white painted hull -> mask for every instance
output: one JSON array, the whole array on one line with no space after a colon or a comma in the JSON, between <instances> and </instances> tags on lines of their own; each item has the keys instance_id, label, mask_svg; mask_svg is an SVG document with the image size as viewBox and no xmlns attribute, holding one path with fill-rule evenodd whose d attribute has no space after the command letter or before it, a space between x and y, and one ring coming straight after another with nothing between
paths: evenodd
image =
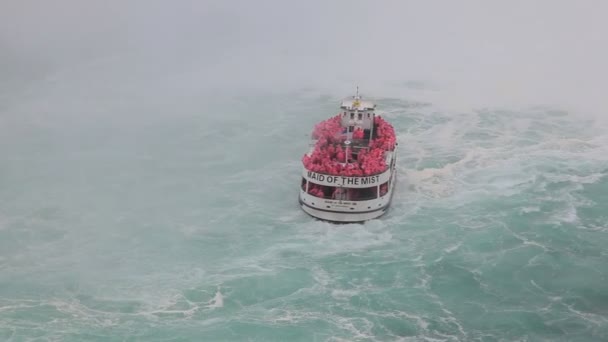
<instances>
[{"instance_id":1,"label":"white painted hull","mask_svg":"<svg viewBox=\"0 0 608 342\"><path fill-rule=\"evenodd\" d=\"M311 216L321 220L332 222L345 223L351 223L362 222L378 218L385 214L388 209L389 205L388 205L381 209L372 212L364 213L338 212L323 211L308 206L304 204L301 204L302 210Z\"/></svg>"},{"instance_id":2,"label":"white painted hull","mask_svg":"<svg viewBox=\"0 0 608 342\"><path fill-rule=\"evenodd\" d=\"M389 191L383 196L369 201L340 201L325 199L313 196L301 190L299 197L299 202L302 210L311 216L321 220L340 223L349 223L362 222L378 218L385 214L389 209L396 182L396 170L393 168L387 172L391 172L390 177L391 179Z\"/></svg>"}]
</instances>

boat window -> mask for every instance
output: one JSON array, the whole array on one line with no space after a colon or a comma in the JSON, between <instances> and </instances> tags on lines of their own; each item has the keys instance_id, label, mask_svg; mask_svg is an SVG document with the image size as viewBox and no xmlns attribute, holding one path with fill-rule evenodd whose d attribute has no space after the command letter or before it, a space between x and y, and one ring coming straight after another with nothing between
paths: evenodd
<instances>
[{"instance_id":1,"label":"boat window","mask_svg":"<svg viewBox=\"0 0 608 342\"><path fill-rule=\"evenodd\" d=\"M350 201L360 201L376 199L378 194L378 188L377 186L365 188L347 188L328 186L318 184L309 181L308 186L307 193L316 197L327 199Z\"/></svg>"},{"instance_id":2,"label":"boat window","mask_svg":"<svg viewBox=\"0 0 608 342\"><path fill-rule=\"evenodd\" d=\"M307 180L303 177L301 183L301 189L304 191L306 191Z\"/></svg>"},{"instance_id":3,"label":"boat window","mask_svg":"<svg viewBox=\"0 0 608 342\"><path fill-rule=\"evenodd\" d=\"M389 186L389 182L388 181L380 185L380 196L383 196L387 194Z\"/></svg>"},{"instance_id":4,"label":"boat window","mask_svg":"<svg viewBox=\"0 0 608 342\"><path fill-rule=\"evenodd\" d=\"M364 114L360 113L358 115L358 120L362 120L363 115Z\"/></svg>"},{"instance_id":5,"label":"boat window","mask_svg":"<svg viewBox=\"0 0 608 342\"><path fill-rule=\"evenodd\" d=\"M352 199L355 200L370 200L375 199L379 196L377 196L378 186L373 186L375 187L362 188L350 189L353 194Z\"/></svg>"},{"instance_id":6,"label":"boat window","mask_svg":"<svg viewBox=\"0 0 608 342\"><path fill-rule=\"evenodd\" d=\"M350 115L350 119L354 119L354 112L351 112Z\"/></svg>"},{"instance_id":7,"label":"boat window","mask_svg":"<svg viewBox=\"0 0 608 342\"><path fill-rule=\"evenodd\" d=\"M334 187L317 184L312 182L308 182L308 194L315 196L320 198L331 199L334 193L336 188Z\"/></svg>"},{"instance_id":8,"label":"boat window","mask_svg":"<svg viewBox=\"0 0 608 342\"><path fill-rule=\"evenodd\" d=\"M367 117L369 120L370 116L370 113L367 113Z\"/></svg>"},{"instance_id":9,"label":"boat window","mask_svg":"<svg viewBox=\"0 0 608 342\"><path fill-rule=\"evenodd\" d=\"M331 199L344 201L347 200L351 200L350 196L349 189L338 187L334 187L334 189L331 196Z\"/></svg>"}]
</instances>

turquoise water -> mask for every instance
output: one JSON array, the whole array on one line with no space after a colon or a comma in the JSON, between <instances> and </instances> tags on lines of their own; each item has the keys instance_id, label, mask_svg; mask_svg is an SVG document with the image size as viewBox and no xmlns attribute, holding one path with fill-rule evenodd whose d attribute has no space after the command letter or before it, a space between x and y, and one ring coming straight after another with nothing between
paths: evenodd
<instances>
[{"instance_id":1,"label":"turquoise water","mask_svg":"<svg viewBox=\"0 0 608 342\"><path fill-rule=\"evenodd\" d=\"M608 341L608 123L606 112L607 2L484 2L330 1L86 1L63 0L50 2L0 1L0 342L103 341ZM336 114L342 97L352 95L358 85L363 96L375 99L380 113L395 126L399 144L397 188L391 210L380 219L361 224L334 225L312 219L297 206L303 155L314 124Z\"/></svg>"},{"instance_id":2,"label":"turquoise water","mask_svg":"<svg viewBox=\"0 0 608 342\"><path fill-rule=\"evenodd\" d=\"M300 163L313 124L335 113L340 97L312 89L274 92L224 93L206 97L193 94L156 98L142 89L122 98L115 89L99 85L82 88L78 79L64 75L5 93L0 140L0 338L5 341L481 341L598 341L608 339L608 136L600 121L552 108L443 110L414 98L376 98L381 114L395 125L400 145L398 185L391 210L385 217L362 224L334 225L310 219L297 205Z\"/></svg>"}]
</instances>

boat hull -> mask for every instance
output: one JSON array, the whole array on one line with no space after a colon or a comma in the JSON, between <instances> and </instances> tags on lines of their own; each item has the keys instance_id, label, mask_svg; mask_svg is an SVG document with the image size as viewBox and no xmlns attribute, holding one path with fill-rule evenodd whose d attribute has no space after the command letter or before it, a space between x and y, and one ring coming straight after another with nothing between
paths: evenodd
<instances>
[{"instance_id":1,"label":"boat hull","mask_svg":"<svg viewBox=\"0 0 608 342\"><path fill-rule=\"evenodd\" d=\"M325 210L311 207L305 203L300 199L300 204L303 211L315 218L325 221L336 223L358 223L378 218L385 214L389 210L390 202L385 206L375 210L366 212L341 212Z\"/></svg>"},{"instance_id":2,"label":"boat hull","mask_svg":"<svg viewBox=\"0 0 608 342\"><path fill-rule=\"evenodd\" d=\"M303 211L315 218L325 221L336 223L358 223L378 218L387 213L390 207L396 184L396 171L393 165L390 171L390 187L386 195L371 201L347 201L335 203L336 201L318 198L310 195L303 191L300 191L299 199L299 203Z\"/></svg>"}]
</instances>

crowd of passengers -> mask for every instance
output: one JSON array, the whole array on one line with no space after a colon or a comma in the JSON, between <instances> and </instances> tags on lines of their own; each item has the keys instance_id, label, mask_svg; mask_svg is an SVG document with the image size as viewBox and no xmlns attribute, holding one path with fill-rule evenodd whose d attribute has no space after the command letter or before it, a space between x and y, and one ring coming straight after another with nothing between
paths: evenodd
<instances>
[{"instance_id":1,"label":"crowd of passengers","mask_svg":"<svg viewBox=\"0 0 608 342\"><path fill-rule=\"evenodd\" d=\"M306 169L314 172L351 177L356 176L367 176L383 172L387 169L384 152L394 150L396 137L392 126L380 117L375 117L375 132L372 139L367 147L357 149L355 154L352 148L342 147L346 139L345 128L340 125L340 114L316 125L312 134L312 138L317 140L314 150L310 156L306 155L301 159ZM363 139L364 131L359 128L353 132L353 139Z\"/></svg>"},{"instance_id":2,"label":"crowd of passengers","mask_svg":"<svg viewBox=\"0 0 608 342\"><path fill-rule=\"evenodd\" d=\"M377 198L376 187L364 188L348 188L332 187L309 183L308 193L314 196L321 198L339 200L357 201L358 200L368 200ZM388 183L380 184L380 197L385 195L388 191Z\"/></svg>"}]
</instances>

